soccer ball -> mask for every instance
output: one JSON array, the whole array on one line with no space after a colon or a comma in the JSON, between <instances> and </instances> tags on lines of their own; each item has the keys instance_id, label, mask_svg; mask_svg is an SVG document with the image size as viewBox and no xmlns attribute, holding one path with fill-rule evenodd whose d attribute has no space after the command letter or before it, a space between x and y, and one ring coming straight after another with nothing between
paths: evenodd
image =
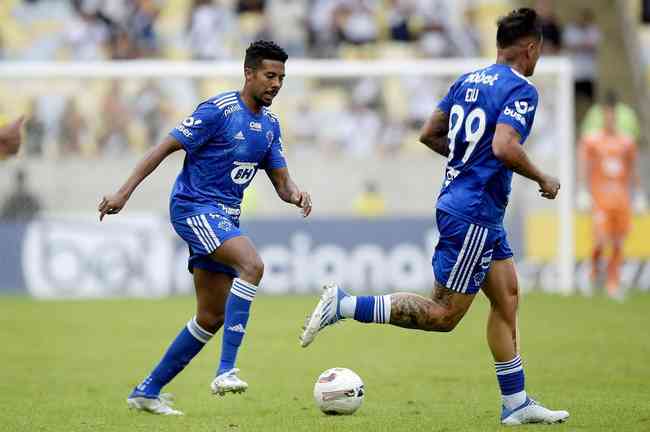
<instances>
[{"instance_id":1,"label":"soccer ball","mask_svg":"<svg viewBox=\"0 0 650 432\"><path fill-rule=\"evenodd\" d=\"M320 410L326 414L331 415L341 414L346 415L353 414L361 405L363 401L365 393L363 381L356 373L349 369L343 368L332 368L321 373L316 382L314 388L314 397L316 404Z\"/></svg>"}]
</instances>

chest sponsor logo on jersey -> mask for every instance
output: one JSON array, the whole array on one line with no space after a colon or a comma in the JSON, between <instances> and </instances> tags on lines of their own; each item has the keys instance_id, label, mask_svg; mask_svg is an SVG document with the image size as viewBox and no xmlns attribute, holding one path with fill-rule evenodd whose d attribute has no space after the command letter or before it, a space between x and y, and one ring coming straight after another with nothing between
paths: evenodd
<instances>
[{"instance_id":1,"label":"chest sponsor logo on jersey","mask_svg":"<svg viewBox=\"0 0 650 432\"><path fill-rule=\"evenodd\" d=\"M226 118L235 112L241 111L242 109L239 104L234 104L236 105L231 105L227 107L224 111L224 114Z\"/></svg>"},{"instance_id":2,"label":"chest sponsor logo on jersey","mask_svg":"<svg viewBox=\"0 0 650 432\"><path fill-rule=\"evenodd\" d=\"M512 110L510 107L506 106L504 113L505 115L513 118L519 122L522 126L526 126L526 120L524 116L515 110Z\"/></svg>"},{"instance_id":3,"label":"chest sponsor logo on jersey","mask_svg":"<svg viewBox=\"0 0 650 432\"><path fill-rule=\"evenodd\" d=\"M249 124L250 129L257 132L261 132L262 130L262 125L260 122L252 121Z\"/></svg>"},{"instance_id":4,"label":"chest sponsor logo on jersey","mask_svg":"<svg viewBox=\"0 0 650 432\"><path fill-rule=\"evenodd\" d=\"M257 168L258 162L234 162L235 166L231 172L231 178L234 183L239 184L245 184L251 180L255 174Z\"/></svg>"},{"instance_id":5,"label":"chest sponsor logo on jersey","mask_svg":"<svg viewBox=\"0 0 650 432\"><path fill-rule=\"evenodd\" d=\"M480 72L476 72L471 74L465 79L464 83L482 84L487 85L493 86L496 81L500 78L498 73L493 75L487 74L483 71Z\"/></svg>"}]
</instances>

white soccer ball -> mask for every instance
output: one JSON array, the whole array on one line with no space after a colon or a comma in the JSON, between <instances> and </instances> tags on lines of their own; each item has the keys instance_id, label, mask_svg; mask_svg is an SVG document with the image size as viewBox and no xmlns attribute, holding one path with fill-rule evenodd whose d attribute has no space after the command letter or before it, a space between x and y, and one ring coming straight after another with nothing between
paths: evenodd
<instances>
[{"instance_id":1,"label":"white soccer ball","mask_svg":"<svg viewBox=\"0 0 650 432\"><path fill-rule=\"evenodd\" d=\"M316 404L320 410L326 414L331 415L341 414L346 415L353 414L361 405L363 401L365 393L364 385L362 380L356 373L349 369L343 368L332 368L321 373L316 382L314 388L314 397Z\"/></svg>"}]
</instances>

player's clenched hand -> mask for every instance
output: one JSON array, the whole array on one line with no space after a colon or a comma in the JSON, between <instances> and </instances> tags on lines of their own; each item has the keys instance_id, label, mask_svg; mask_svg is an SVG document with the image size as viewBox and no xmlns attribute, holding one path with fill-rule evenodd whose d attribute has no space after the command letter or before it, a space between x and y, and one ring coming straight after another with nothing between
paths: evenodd
<instances>
[{"instance_id":1,"label":"player's clenched hand","mask_svg":"<svg viewBox=\"0 0 650 432\"><path fill-rule=\"evenodd\" d=\"M100 213L99 219L102 220L106 214L117 214L124 206L128 200L128 196L120 193L115 194L107 195L103 197L98 207L98 210Z\"/></svg>"},{"instance_id":2,"label":"player's clenched hand","mask_svg":"<svg viewBox=\"0 0 650 432\"><path fill-rule=\"evenodd\" d=\"M292 202L298 207L302 209L302 213L303 217L307 217L311 213L312 207L311 195L307 192L301 191L293 197Z\"/></svg>"},{"instance_id":3,"label":"player's clenched hand","mask_svg":"<svg viewBox=\"0 0 650 432\"><path fill-rule=\"evenodd\" d=\"M549 199L555 199L559 191L560 187L560 183L558 179L554 177L550 176L545 176L539 183L540 188L539 191L542 197Z\"/></svg>"}]
</instances>

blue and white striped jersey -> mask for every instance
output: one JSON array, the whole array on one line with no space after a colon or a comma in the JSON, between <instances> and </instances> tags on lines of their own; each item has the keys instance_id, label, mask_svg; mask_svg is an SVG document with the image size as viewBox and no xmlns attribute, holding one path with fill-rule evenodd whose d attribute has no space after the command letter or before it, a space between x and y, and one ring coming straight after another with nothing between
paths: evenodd
<instances>
[{"instance_id":1,"label":"blue and white striped jersey","mask_svg":"<svg viewBox=\"0 0 650 432\"><path fill-rule=\"evenodd\" d=\"M449 115L449 131L448 135L450 150L442 188L438 198L437 208L469 222L491 227L501 227L511 188L512 171L493 155L492 144L497 124L504 123L513 127L519 134L523 145L531 130L538 101L538 92L530 81L507 65L495 64L485 68L463 75L452 85L448 93L437 106Z\"/></svg>"},{"instance_id":2,"label":"blue and white striped jersey","mask_svg":"<svg viewBox=\"0 0 650 432\"><path fill-rule=\"evenodd\" d=\"M244 191L255 175L258 169L273 169L285 167L286 163L282 150L281 132L278 118L265 107L259 115L251 112L241 99L239 92L225 92L198 105L193 114L171 131L170 135L180 142L186 151L183 167L175 182L171 195L170 210L173 218L184 218L197 214L211 212L218 203L239 210Z\"/></svg>"}]
</instances>

